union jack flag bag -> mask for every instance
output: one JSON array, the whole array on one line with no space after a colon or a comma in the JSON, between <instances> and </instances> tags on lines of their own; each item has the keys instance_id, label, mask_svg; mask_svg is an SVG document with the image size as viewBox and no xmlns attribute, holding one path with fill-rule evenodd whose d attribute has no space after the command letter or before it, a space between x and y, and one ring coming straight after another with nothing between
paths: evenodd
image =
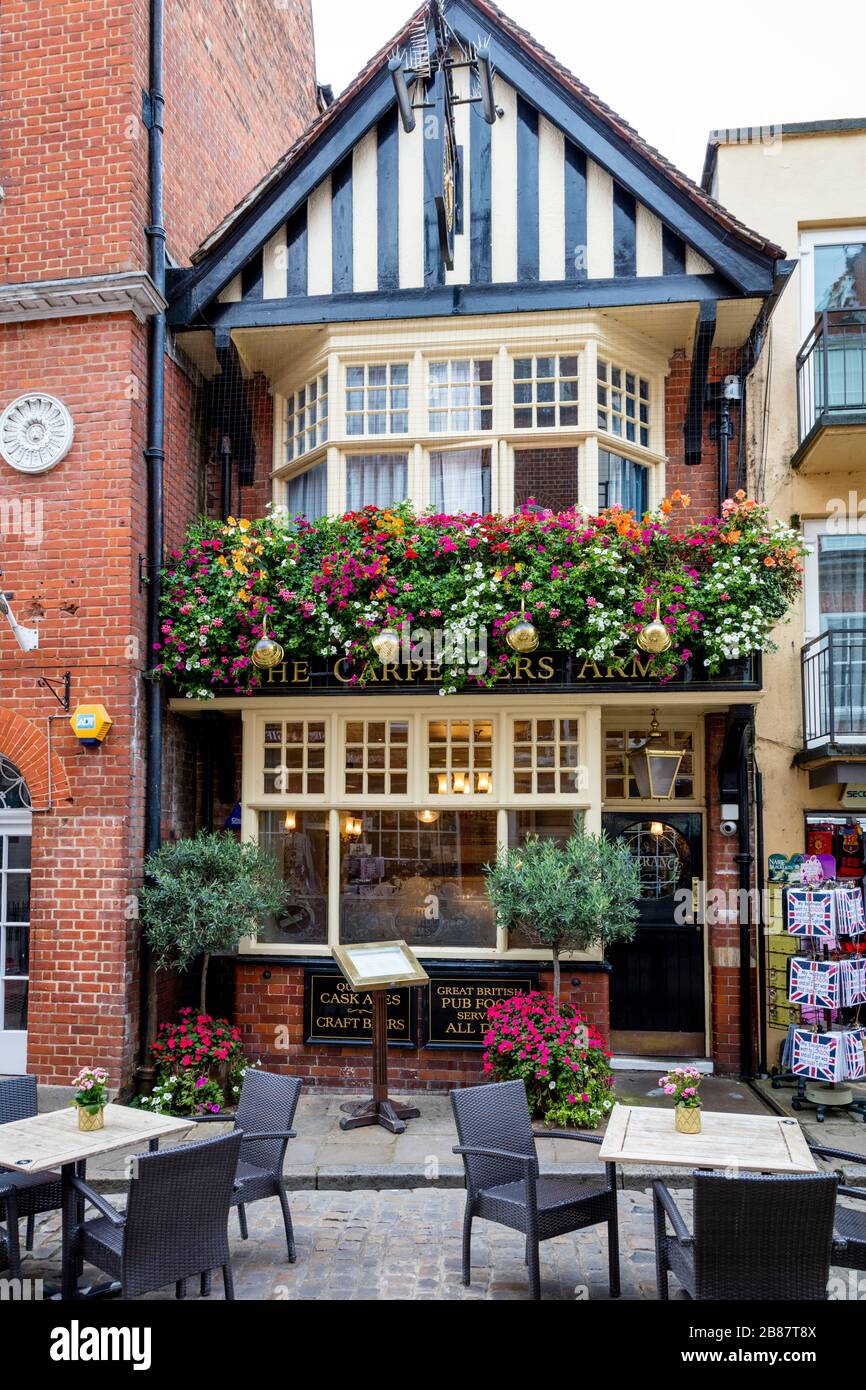
<instances>
[{"instance_id":1,"label":"union jack flag bag","mask_svg":"<svg viewBox=\"0 0 866 1390\"><path fill-rule=\"evenodd\" d=\"M840 1002L843 1007L850 1007L866 1002L866 957L854 957L840 961Z\"/></svg>"},{"instance_id":2,"label":"union jack flag bag","mask_svg":"<svg viewBox=\"0 0 866 1390\"><path fill-rule=\"evenodd\" d=\"M829 1008L839 1007L841 1000L841 973L839 963L834 961L814 961L806 959L794 958L791 962L789 997L791 1003L805 1005L819 1005Z\"/></svg>"},{"instance_id":3,"label":"union jack flag bag","mask_svg":"<svg viewBox=\"0 0 866 1390\"><path fill-rule=\"evenodd\" d=\"M850 936L861 935L866 929L866 915L862 889L859 885L836 889L836 927L838 934Z\"/></svg>"},{"instance_id":4,"label":"union jack flag bag","mask_svg":"<svg viewBox=\"0 0 866 1390\"><path fill-rule=\"evenodd\" d=\"M804 1029L795 1029L793 1035L792 1058L791 1071L796 1075L800 1075L816 1080L831 1082L841 1079L841 1073L843 1068L841 1042L844 1035L837 1033L813 1033Z\"/></svg>"},{"instance_id":5,"label":"union jack flag bag","mask_svg":"<svg viewBox=\"0 0 866 1390\"><path fill-rule=\"evenodd\" d=\"M858 1080L866 1077L866 1027L848 1031L844 1034L845 1044L845 1079Z\"/></svg>"},{"instance_id":6,"label":"union jack flag bag","mask_svg":"<svg viewBox=\"0 0 866 1390\"><path fill-rule=\"evenodd\" d=\"M785 894L786 908L786 927L789 934L796 936L830 938L835 937L835 893L830 890L814 890L789 888Z\"/></svg>"}]
</instances>

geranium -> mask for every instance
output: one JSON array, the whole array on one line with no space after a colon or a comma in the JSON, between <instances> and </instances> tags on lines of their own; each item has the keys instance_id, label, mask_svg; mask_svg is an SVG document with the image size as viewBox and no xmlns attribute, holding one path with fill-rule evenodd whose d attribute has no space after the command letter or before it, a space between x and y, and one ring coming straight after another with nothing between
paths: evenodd
<instances>
[{"instance_id":1,"label":"geranium","mask_svg":"<svg viewBox=\"0 0 866 1390\"><path fill-rule=\"evenodd\" d=\"M569 1003L557 1004L553 995L533 992L493 1004L488 1011L483 1070L490 1080L523 1079L532 1115L554 1126L596 1127L612 1108L614 1098L610 1054L600 1033ZM510 1045L502 1051L502 1042Z\"/></svg>"},{"instance_id":2,"label":"geranium","mask_svg":"<svg viewBox=\"0 0 866 1390\"><path fill-rule=\"evenodd\" d=\"M344 660L347 680L362 685L380 672L370 641L385 627L414 629L434 619L451 633L453 662L447 669L446 693L470 684L494 685L514 659L506 639L524 609L540 632L540 646L613 670L638 654L637 636L657 607L673 643L648 669L661 680L669 679L693 658L714 676L724 663L772 648L771 630L784 618L801 585L804 546L798 533L770 519L766 509L740 494L724 503L721 516L690 522L684 515L689 498L678 493L642 518L616 507L594 516L575 508L558 514L525 509L511 516L416 513L409 503L382 511L374 507L311 523L272 516L258 520L199 521L164 572L157 675L169 676L189 698L249 693L265 678L252 663L252 648L267 630L293 658ZM482 673L471 660L480 630L487 633L488 665Z\"/></svg>"},{"instance_id":3,"label":"geranium","mask_svg":"<svg viewBox=\"0 0 866 1390\"><path fill-rule=\"evenodd\" d=\"M699 1108L701 1103L699 1093L701 1074L695 1067L671 1069L670 1073L660 1077L658 1083L665 1095L673 1097L676 1104L691 1108Z\"/></svg>"}]
</instances>

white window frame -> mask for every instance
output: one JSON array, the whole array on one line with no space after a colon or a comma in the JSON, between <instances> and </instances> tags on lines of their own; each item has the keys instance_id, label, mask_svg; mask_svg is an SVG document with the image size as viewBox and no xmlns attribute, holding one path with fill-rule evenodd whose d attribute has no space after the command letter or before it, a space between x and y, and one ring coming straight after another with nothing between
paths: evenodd
<instances>
[{"instance_id":1,"label":"white window frame","mask_svg":"<svg viewBox=\"0 0 866 1390\"><path fill-rule=\"evenodd\" d=\"M814 325L816 316L815 304L814 251L816 247L839 245L858 242L866 243L866 225L856 225L813 230L801 229L799 243L800 285L800 306L801 324L800 343L805 342Z\"/></svg>"},{"instance_id":2,"label":"white window frame","mask_svg":"<svg viewBox=\"0 0 866 1390\"><path fill-rule=\"evenodd\" d=\"M32 979L32 964L27 976L7 975L5 968L6 946L6 931L8 926L24 926L27 930L31 948L30 921L32 914L32 897L30 916L26 923L7 923L5 915L7 898L6 883L7 873L26 874L31 880L32 891L32 859L31 868L3 870L0 875L3 881L0 885L2 916L0 920L0 1022L0 1073L19 1074L26 1072L28 1030L5 1029L5 979ZM0 836L12 835L30 838L32 851L32 812L23 810L0 810Z\"/></svg>"},{"instance_id":3,"label":"white window frame","mask_svg":"<svg viewBox=\"0 0 866 1390\"><path fill-rule=\"evenodd\" d=\"M342 364L344 439L350 442L354 440L368 442L386 439L390 441L411 440L412 408L411 389L412 363L410 354L406 354L402 359L384 360L346 361ZM371 410L369 403L370 390L385 390L387 403L384 410ZM369 416L384 413L388 426L384 432L374 434L368 429ZM369 386L369 370L384 368L388 376L385 386ZM360 411L349 410L349 391L360 391L364 399L364 408ZM395 390L406 390L407 406L395 409L390 403L391 397L390 393ZM391 430L391 418L394 413L406 414L406 428L404 432ZM405 367L407 375L406 383L392 384L391 373L395 367ZM364 386L350 386L348 378L351 370L359 370L364 372ZM365 426L360 433L349 433L349 418L360 418Z\"/></svg>"},{"instance_id":4,"label":"white window frame","mask_svg":"<svg viewBox=\"0 0 866 1390\"><path fill-rule=\"evenodd\" d=\"M426 427L424 432L431 440L462 437L471 433L495 438L497 354L492 349L488 352L480 352L469 355L457 352L444 354L431 353L425 357L425 401ZM489 405L455 406L452 401L452 390L466 385L491 388L491 401ZM448 403L445 409L448 419L448 429L436 430L432 427L431 414L442 413L442 407L433 407L430 402L430 392L434 389L445 389L448 394ZM453 416L462 411L479 413L479 423L473 424L471 420L466 428L462 429L453 424ZM459 363L468 363L470 367L470 378L468 383L453 381L453 367ZM431 368L443 364L448 366L448 384L432 382ZM490 362L491 374L489 381L474 378L475 365ZM481 412L490 412L490 429L486 431L480 423Z\"/></svg>"},{"instance_id":5,"label":"white window frame","mask_svg":"<svg viewBox=\"0 0 866 1390\"><path fill-rule=\"evenodd\" d=\"M819 586L819 548L817 542L821 536L838 535L863 536L866 531L866 521L861 517L850 517L843 518L824 517L819 519L803 520L802 525L803 537L809 549L804 562L804 644L822 635Z\"/></svg>"},{"instance_id":6,"label":"white window frame","mask_svg":"<svg viewBox=\"0 0 866 1390\"><path fill-rule=\"evenodd\" d=\"M551 430L572 433L580 428L582 347L562 350L558 347L553 347L549 350L534 348L525 352L513 348L509 354L511 373L511 405L510 420L511 432L531 436ZM551 381L555 384L555 400L551 402L539 402L536 398L539 381L546 384ZM556 364L556 371L553 377L537 377L537 365L539 358L553 358ZM515 387L531 385L533 400L528 404L518 404L514 399ZM537 410L552 407L557 416L554 425L538 425L537 420ZM561 401L560 396L560 387L563 381L574 381L576 388L576 397L574 401ZM528 359L532 362L532 375L528 378L516 378L515 371L517 361ZM573 377L563 376L560 370L561 359L573 356L576 360L576 370ZM517 411L529 409L533 416L533 424L529 426L518 426L515 419ZM575 413L575 423L560 424L560 410L573 408Z\"/></svg>"},{"instance_id":7,"label":"white window frame","mask_svg":"<svg viewBox=\"0 0 866 1390\"><path fill-rule=\"evenodd\" d=\"M626 366L613 356L603 352L598 355L596 362L596 380L593 405L596 415L604 408L608 417L608 428L597 423L600 445L603 439L611 439L635 449L650 449L653 432L654 415L653 384L651 376L636 368ZM638 436L641 429L646 429L648 444L643 444L639 437L629 441L625 433L618 435L609 427L614 418L621 419L624 430L632 418ZM615 410L610 397L614 391L618 391L624 399L630 397L634 399L637 413L629 418L625 410ZM640 409L643 399L640 394L640 383L646 381L648 392L646 399L648 419L645 423L640 420ZM598 402L598 387L604 385L610 399L606 407L602 407ZM606 363L611 378L605 382L600 376L598 364L601 359ZM613 385L612 376L613 370L622 373L623 383L619 388ZM629 392L625 384L625 378L630 375L635 379L635 392Z\"/></svg>"},{"instance_id":8,"label":"white window frame","mask_svg":"<svg viewBox=\"0 0 866 1390\"><path fill-rule=\"evenodd\" d=\"M322 713L322 698L318 703L298 697L243 711L242 838L251 842L257 838L258 811L327 810L329 819L329 876L328 943L312 946L243 941L240 952L247 956L292 955L328 956L339 941L340 894L339 889L341 820L349 810L411 809L494 811L497 818L497 845L507 844L510 811L564 809L583 812L586 830L598 832L601 822L600 706L586 706L574 711L563 696L467 698L449 697L448 704L421 695L408 699L396 692L390 699L380 696L348 696L340 699L340 709ZM579 747L587 768L586 786L572 794L514 794L511 788L511 721L522 716L577 719ZM427 720L434 719L490 719L493 724L493 793L441 794L429 792L426 735ZM389 719L409 720L409 765L406 795L346 795L343 781L345 725L356 719ZM279 721L323 720L327 721L325 796L263 795L264 724ZM499 928L496 947L457 946L424 948L424 956L450 958L548 959L544 950L506 950L505 932ZM597 951L575 958L598 958Z\"/></svg>"},{"instance_id":9,"label":"white window frame","mask_svg":"<svg viewBox=\"0 0 866 1390\"><path fill-rule=\"evenodd\" d=\"M332 390L328 364L325 363L305 382L283 397L283 436L284 462L288 466L305 462L316 454L319 450L327 448L330 441ZM314 384L317 392L316 407L315 441L312 446L298 453L294 445L298 435L290 429L291 422L296 419L301 408L307 414L311 408L309 393ZM321 436L322 418L320 408L322 400L327 401L328 409L325 419L325 434ZM298 406L299 392L305 392L305 403L303 407ZM327 389L321 394L321 382L327 377ZM290 441L293 449L292 458L287 457ZM289 400L294 402L295 409L289 412ZM305 425L304 438L309 434L309 427Z\"/></svg>"}]
</instances>

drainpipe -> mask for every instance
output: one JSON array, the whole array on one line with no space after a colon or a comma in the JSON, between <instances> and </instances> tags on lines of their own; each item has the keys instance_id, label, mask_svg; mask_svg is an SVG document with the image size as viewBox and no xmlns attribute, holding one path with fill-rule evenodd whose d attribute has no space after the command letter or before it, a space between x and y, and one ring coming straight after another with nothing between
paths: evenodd
<instances>
[{"instance_id":1,"label":"drainpipe","mask_svg":"<svg viewBox=\"0 0 866 1390\"><path fill-rule=\"evenodd\" d=\"M147 667L153 661L155 648L160 636L160 576L164 545L164 440L166 317L163 310L150 318L146 465L148 486L148 640ZM150 225L145 228L149 245L151 277L159 294L165 297L166 241L163 205L163 114L164 0L150 0L149 90L145 98L145 123L149 133L148 160ZM145 801L145 854L156 852L161 842L162 796L162 694L160 682L146 678L147 747ZM150 1046L156 1034L156 998L152 954L142 934L140 949L140 975L141 981L139 1078L144 1087L153 1081Z\"/></svg>"}]
</instances>

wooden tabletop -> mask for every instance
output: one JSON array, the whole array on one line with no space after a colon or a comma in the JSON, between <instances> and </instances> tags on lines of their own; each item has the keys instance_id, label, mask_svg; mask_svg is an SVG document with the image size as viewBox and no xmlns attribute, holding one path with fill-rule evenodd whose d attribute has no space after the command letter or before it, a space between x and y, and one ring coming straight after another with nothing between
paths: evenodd
<instances>
[{"instance_id":1,"label":"wooden tabletop","mask_svg":"<svg viewBox=\"0 0 866 1390\"><path fill-rule=\"evenodd\" d=\"M0 1169L11 1169L26 1173L39 1173L102 1154L133 1146L145 1148L150 1140L187 1131L193 1126L191 1121L147 1112L110 1103L104 1110L105 1128L94 1132L79 1131L77 1110L73 1107L42 1113L33 1117L0 1125Z\"/></svg>"},{"instance_id":2,"label":"wooden tabletop","mask_svg":"<svg viewBox=\"0 0 866 1390\"><path fill-rule=\"evenodd\" d=\"M702 1131L694 1136L676 1131L673 1107L631 1107L618 1104L613 1109L598 1156L600 1160L622 1164L642 1164L779 1173L814 1173L818 1171L799 1124L793 1119L767 1115L741 1115L701 1110Z\"/></svg>"}]
</instances>

